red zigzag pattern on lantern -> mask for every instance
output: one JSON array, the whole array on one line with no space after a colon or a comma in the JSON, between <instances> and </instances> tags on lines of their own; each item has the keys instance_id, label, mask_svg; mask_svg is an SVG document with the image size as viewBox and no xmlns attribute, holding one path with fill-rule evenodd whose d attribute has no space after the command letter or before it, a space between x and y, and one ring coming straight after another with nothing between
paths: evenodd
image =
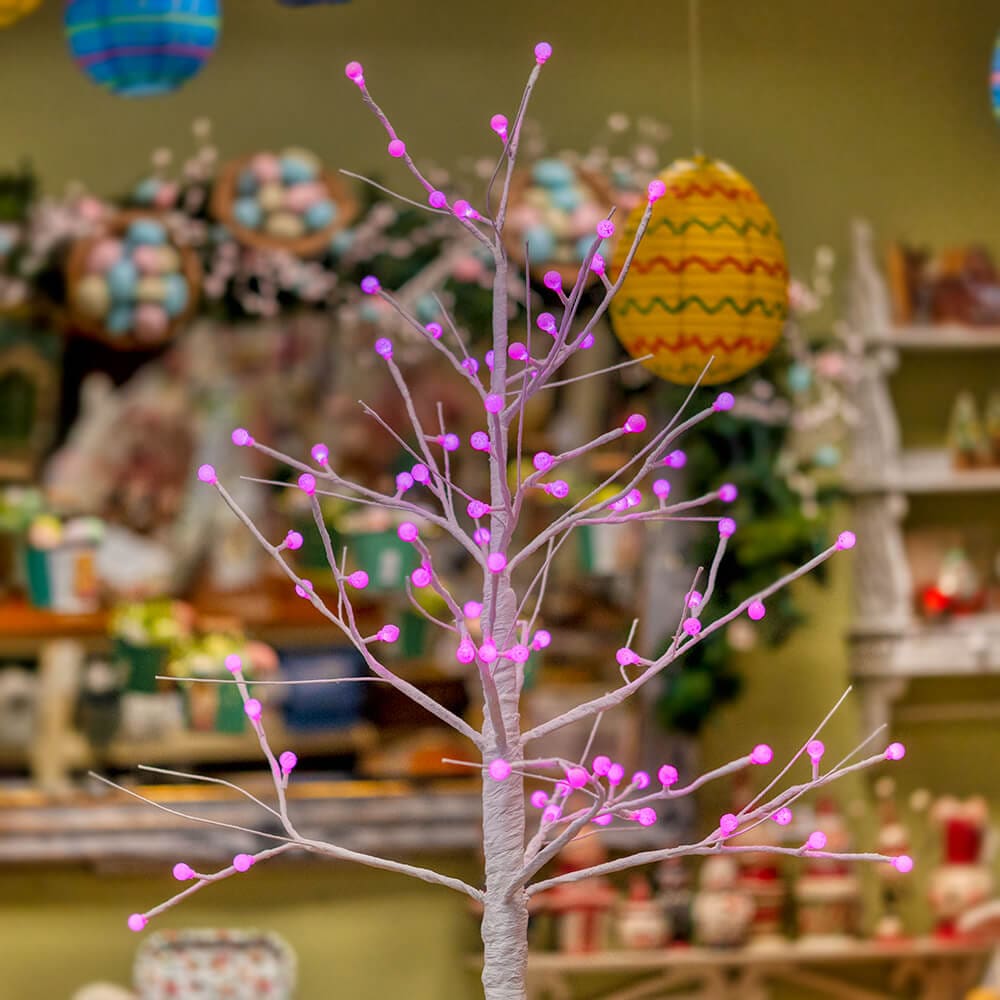
<instances>
[{"instance_id":1,"label":"red zigzag pattern on lantern","mask_svg":"<svg viewBox=\"0 0 1000 1000\"><path fill-rule=\"evenodd\" d=\"M727 266L731 266L745 274L750 274L757 270L762 270L770 275L785 276L787 271L782 261L771 262L760 258L754 258L745 262L731 256L724 257L717 261L710 261L703 257L696 255L674 262L663 256L657 256L644 261L634 260L630 268L641 274L647 274L656 267L662 267L671 273L681 273L690 267L699 266L710 273L717 273Z\"/></svg>"},{"instance_id":2,"label":"red zigzag pattern on lantern","mask_svg":"<svg viewBox=\"0 0 1000 1000\"><path fill-rule=\"evenodd\" d=\"M734 339L719 336L706 339L698 334L681 333L670 339L659 337L638 337L633 340L630 348L634 357L665 351L673 353L695 346L704 353L709 354L718 350L727 355L741 349L755 353L767 353L772 345L771 340L754 338L744 334Z\"/></svg>"}]
</instances>

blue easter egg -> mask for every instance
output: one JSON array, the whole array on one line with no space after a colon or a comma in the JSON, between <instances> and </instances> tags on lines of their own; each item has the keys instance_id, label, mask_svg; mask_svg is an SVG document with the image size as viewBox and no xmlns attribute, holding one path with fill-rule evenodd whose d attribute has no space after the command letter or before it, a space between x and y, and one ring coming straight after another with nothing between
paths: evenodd
<instances>
[{"instance_id":1,"label":"blue easter egg","mask_svg":"<svg viewBox=\"0 0 1000 1000\"><path fill-rule=\"evenodd\" d=\"M535 183L548 188L557 188L573 184L574 174L572 169L569 165L558 159L542 159L535 164L532 170L532 176Z\"/></svg>"},{"instance_id":2,"label":"blue easter egg","mask_svg":"<svg viewBox=\"0 0 1000 1000\"><path fill-rule=\"evenodd\" d=\"M308 207L304 213L303 218L308 229L313 231L322 229L329 225L336 219L337 213L336 205L329 201L319 201Z\"/></svg>"},{"instance_id":3,"label":"blue easter egg","mask_svg":"<svg viewBox=\"0 0 1000 1000\"><path fill-rule=\"evenodd\" d=\"M137 219L129 225L127 236L128 241L137 245L161 245L167 242L167 234L165 228L161 223L151 219Z\"/></svg>"},{"instance_id":4,"label":"blue easter egg","mask_svg":"<svg viewBox=\"0 0 1000 1000\"><path fill-rule=\"evenodd\" d=\"M595 240L595 236L589 234L579 238L576 244L576 258L581 262L585 260ZM603 250L604 244L602 240L598 248L598 253Z\"/></svg>"},{"instance_id":5,"label":"blue easter egg","mask_svg":"<svg viewBox=\"0 0 1000 1000\"><path fill-rule=\"evenodd\" d=\"M129 258L122 258L110 267L107 273L107 284L113 300L122 301L132 300L135 296L138 272L134 263Z\"/></svg>"},{"instance_id":6,"label":"blue easter egg","mask_svg":"<svg viewBox=\"0 0 1000 1000\"><path fill-rule=\"evenodd\" d=\"M370 303L365 303L361 305L360 314L362 319L368 322L374 322L378 320L379 316L379 311Z\"/></svg>"},{"instance_id":7,"label":"blue easter egg","mask_svg":"<svg viewBox=\"0 0 1000 1000\"><path fill-rule=\"evenodd\" d=\"M105 322L105 326L108 333L117 336L124 335L132 329L134 317L132 308L128 305L119 304L112 307Z\"/></svg>"},{"instance_id":8,"label":"blue easter egg","mask_svg":"<svg viewBox=\"0 0 1000 1000\"><path fill-rule=\"evenodd\" d=\"M256 177L252 170L248 169L244 169L240 173L237 179L236 187L237 193L241 196L247 196L255 194L258 189L258 182Z\"/></svg>"},{"instance_id":9,"label":"blue easter egg","mask_svg":"<svg viewBox=\"0 0 1000 1000\"><path fill-rule=\"evenodd\" d=\"M582 192L576 186L564 186L552 190L550 194L551 203L557 208L565 212L570 213L576 210L581 204L583 199Z\"/></svg>"},{"instance_id":10,"label":"blue easter egg","mask_svg":"<svg viewBox=\"0 0 1000 1000\"><path fill-rule=\"evenodd\" d=\"M434 296L428 293L420 297L417 301L415 307L416 315L419 321L425 324L435 320L439 317L440 312L438 304Z\"/></svg>"},{"instance_id":11,"label":"blue easter egg","mask_svg":"<svg viewBox=\"0 0 1000 1000\"><path fill-rule=\"evenodd\" d=\"M826 444L819 447L815 452L813 456L813 460L816 465L827 468L831 468L837 466L840 461L840 452L838 448L831 444Z\"/></svg>"},{"instance_id":12,"label":"blue easter egg","mask_svg":"<svg viewBox=\"0 0 1000 1000\"><path fill-rule=\"evenodd\" d=\"M355 239L355 234L353 230L345 229L335 234L331 241L330 246L331 251L334 255L339 256L347 252L353 244Z\"/></svg>"},{"instance_id":13,"label":"blue easter egg","mask_svg":"<svg viewBox=\"0 0 1000 1000\"><path fill-rule=\"evenodd\" d=\"M791 365L788 370L788 385L790 390L794 392L803 392L809 389L812 383L812 371L807 365L795 363Z\"/></svg>"},{"instance_id":14,"label":"blue easter egg","mask_svg":"<svg viewBox=\"0 0 1000 1000\"><path fill-rule=\"evenodd\" d=\"M312 181L316 178L316 168L310 163L297 157L285 157L280 158L281 179L287 185Z\"/></svg>"},{"instance_id":15,"label":"blue easter egg","mask_svg":"<svg viewBox=\"0 0 1000 1000\"><path fill-rule=\"evenodd\" d=\"M155 177L149 177L139 182L136 186L133 192L133 198L136 202L147 205L153 204L161 186L160 180Z\"/></svg>"},{"instance_id":16,"label":"blue easter egg","mask_svg":"<svg viewBox=\"0 0 1000 1000\"><path fill-rule=\"evenodd\" d=\"M180 315L186 309L189 299L188 284L184 276L180 274L169 274L164 277L165 292L163 300L163 305L169 317L174 318Z\"/></svg>"},{"instance_id":17,"label":"blue easter egg","mask_svg":"<svg viewBox=\"0 0 1000 1000\"><path fill-rule=\"evenodd\" d=\"M615 187L624 190L629 190L633 188L634 184L634 178L630 169L620 167L612 170L612 180Z\"/></svg>"},{"instance_id":18,"label":"blue easter egg","mask_svg":"<svg viewBox=\"0 0 1000 1000\"><path fill-rule=\"evenodd\" d=\"M233 206L233 219L241 226L247 229L258 229L263 221L263 212L261 206L255 199L248 197L241 197L236 200Z\"/></svg>"},{"instance_id":19,"label":"blue easter egg","mask_svg":"<svg viewBox=\"0 0 1000 1000\"><path fill-rule=\"evenodd\" d=\"M546 226L534 226L524 232L524 241L527 245L531 261L538 263L551 260L554 255L556 247L555 235Z\"/></svg>"}]
</instances>

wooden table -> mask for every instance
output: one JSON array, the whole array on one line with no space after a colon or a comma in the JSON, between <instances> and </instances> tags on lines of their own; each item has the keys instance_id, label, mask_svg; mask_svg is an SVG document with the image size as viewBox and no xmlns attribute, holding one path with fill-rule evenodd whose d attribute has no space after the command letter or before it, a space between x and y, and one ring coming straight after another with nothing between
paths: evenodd
<instances>
[{"instance_id":1,"label":"wooden table","mask_svg":"<svg viewBox=\"0 0 1000 1000\"><path fill-rule=\"evenodd\" d=\"M529 959L529 1000L572 1000L574 982L597 976L626 978L630 981L596 997L591 991L585 995L600 1000L769 1000L772 986L793 987L810 1000L962 1000L966 991L978 983L996 944L986 940L941 941L929 937L891 943L853 942L842 947L819 947L793 942L771 948L723 950L684 948L649 951L612 951L583 955L532 953ZM884 984L879 989L857 984L858 973L876 974Z\"/></svg>"}]
</instances>

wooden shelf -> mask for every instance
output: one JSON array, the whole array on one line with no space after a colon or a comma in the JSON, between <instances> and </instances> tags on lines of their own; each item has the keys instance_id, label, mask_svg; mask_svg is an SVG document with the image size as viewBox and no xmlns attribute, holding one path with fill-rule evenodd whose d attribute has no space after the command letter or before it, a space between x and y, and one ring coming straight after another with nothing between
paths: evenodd
<instances>
[{"instance_id":1,"label":"wooden shelf","mask_svg":"<svg viewBox=\"0 0 1000 1000\"><path fill-rule=\"evenodd\" d=\"M1000 350L1000 326L971 326L949 323L934 325L915 325L895 327L883 332L869 335L868 342L875 346L893 347L910 351L965 351Z\"/></svg>"},{"instance_id":2,"label":"wooden shelf","mask_svg":"<svg viewBox=\"0 0 1000 1000\"><path fill-rule=\"evenodd\" d=\"M1000 466L968 469L958 469L953 465L950 453L944 449L912 449L902 452L896 465L877 475L869 476L860 475L849 482L853 493L896 492L914 495L929 494L1000 492Z\"/></svg>"}]
</instances>

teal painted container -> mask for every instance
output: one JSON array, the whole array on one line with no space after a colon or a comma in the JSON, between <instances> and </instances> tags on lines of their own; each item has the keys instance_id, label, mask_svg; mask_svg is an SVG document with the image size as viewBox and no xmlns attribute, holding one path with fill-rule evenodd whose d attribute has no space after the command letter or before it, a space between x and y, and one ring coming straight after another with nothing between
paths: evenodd
<instances>
[{"instance_id":1,"label":"teal painted container","mask_svg":"<svg viewBox=\"0 0 1000 1000\"><path fill-rule=\"evenodd\" d=\"M397 592L402 589L408 576L418 565L418 555L413 546L401 540L394 530L353 534L344 538L348 548L349 563L369 574L369 589L373 592Z\"/></svg>"},{"instance_id":2,"label":"teal painted container","mask_svg":"<svg viewBox=\"0 0 1000 1000\"><path fill-rule=\"evenodd\" d=\"M125 679L125 690L130 692L153 693L157 691L159 686L155 676L165 674L168 652L164 646L138 646L117 637L113 643L113 656L115 663L119 665Z\"/></svg>"}]
</instances>

